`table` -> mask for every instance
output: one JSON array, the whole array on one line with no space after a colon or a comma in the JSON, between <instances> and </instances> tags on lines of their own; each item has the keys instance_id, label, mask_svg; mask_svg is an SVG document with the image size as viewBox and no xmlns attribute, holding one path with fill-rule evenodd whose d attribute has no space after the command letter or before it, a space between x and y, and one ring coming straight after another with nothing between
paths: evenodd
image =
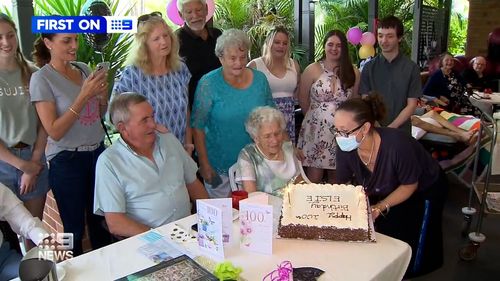
<instances>
[{"instance_id":1,"label":"table","mask_svg":"<svg viewBox=\"0 0 500 281\"><path fill-rule=\"evenodd\" d=\"M500 103L500 93L496 93L489 94L489 99L480 98L482 99L475 98L474 95L470 97L469 98L469 99L473 105L481 109L482 111L492 115L493 111L493 106L495 105L499 105ZM475 92L479 97L483 97L485 93L481 92Z\"/></svg>"},{"instance_id":2,"label":"table","mask_svg":"<svg viewBox=\"0 0 500 281\"><path fill-rule=\"evenodd\" d=\"M283 261L288 260L296 267L314 266L325 271L320 280L381 280L385 281L396 280L401 280L410 260L411 252L409 245L399 240L377 233L376 235L377 243L371 243L316 241L288 239L273 239L273 255L269 256L255 253L244 252L239 249L238 236L233 236L232 240L225 248L226 260L230 261L235 265L243 268L242 277L249 281L262 280L263 276L275 269ZM96 280L113 280L141 270L155 264L138 252L138 248L146 243L137 236L135 236L61 263L66 271L66 275L63 281ZM155 229L167 238L174 227L181 227L186 230L196 221L196 214ZM182 244L169 240L174 247L193 257L199 254L196 240L186 244ZM239 231L238 221L236 219L233 224L233 234L238 235Z\"/></svg>"}]
</instances>

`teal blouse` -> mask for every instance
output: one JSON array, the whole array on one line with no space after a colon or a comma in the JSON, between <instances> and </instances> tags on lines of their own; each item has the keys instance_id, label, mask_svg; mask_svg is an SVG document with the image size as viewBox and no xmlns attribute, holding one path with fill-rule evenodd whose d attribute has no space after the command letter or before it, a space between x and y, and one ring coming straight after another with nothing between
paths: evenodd
<instances>
[{"instance_id":1,"label":"teal blouse","mask_svg":"<svg viewBox=\"0 0 500 281\"><path fill-rule=\"evenodd\" d=\"M237 160L238 154L245 145L251 142L251 138L245 130L244 124L249 114L255 107L268 105L274 107L270 88L265 75L259 71L252 69L253 75L253 80L250 86L244 89L237 89L228 84L224 79L221 67L210 72L203 76L197 86L191 118L191 127L205 131L205 143L209 161L213 169L220 174L227 174L228 170Z\"/></svg>"}]
</instances>

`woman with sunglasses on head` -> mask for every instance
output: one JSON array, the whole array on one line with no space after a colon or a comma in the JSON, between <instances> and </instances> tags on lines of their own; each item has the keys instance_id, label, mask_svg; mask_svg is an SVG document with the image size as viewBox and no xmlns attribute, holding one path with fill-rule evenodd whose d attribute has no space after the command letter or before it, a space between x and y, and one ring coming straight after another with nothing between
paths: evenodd
<instances>
[{"instance_id":1,"label":"woman with sunglasses on head","mask_svg":"<svg viewBox=\"0 0 500 281\"><path fill-rule=\"evenodd\" d=\"M56 34L42 34L35 42L33 54L36 65L41 69L33 74L30 83L31 100L34 104L44 128L48 134L46 153L49 164L49 184L52 189L59 211L65 232L73 233L74 242L73 255L83 254L82 241L85 230L85 218L87 221L90 240L93 250L106 245L110 243L110 235L103 227L103 218L93 214L93 208L95 169L97 158L104 149L103 139L104 133L100 121L107 109L108 93L107 73L103 71L91 72L86 64L77 61L78 35L74 34L60 33Z\"/></svg>"},{"instance_id":2,"label":"woman with sunglasses on head","mask_svg":"<svg viewBox=\"0 0 500 281\"><path fill-rule=\"evenodd\" d=\"M355 98L346 101L337 108L333 130L339 149L337 153L337 182L359 184L363 186L370 201L376 231L406 242L412 247L412 258L405 277L408 278L427 273L442 266L443 252L441 223L442 211L447 189L446 177L439 165L423 147L412 137L397 129L375 127L374 124L384 118L386 110L381 97L377 94L369 95L365 99Z\"/></svg>"},{"instance_id":3,"label":"woman with sunglasses on head","mask_svg":"<svg viewBox=\"0 0 500 281\"><path fill-rule=\"evenodd\" d=\"M46 194L49 188L48 181L48 173L45 161L45 148L47 136L38 119L35 109L31 103L29 89L29 81L33 72L38 69L26 61L20 50L15 23L6 14L0 14L0 181L10 189L23 201L25 207L35 216L42 220ZM27 250L31 249L34 245L26 239L25 244Z\"/></svg>"},{"instance_id":4,"label":"woman with sunglasses on head","mask_svg":"<svg viewBox=\"0 0 500 281\"><path fill-rule=\"evenodd\" d=\"M135 48L131 53L129 60L131 64L124 69L120 78L115 84L112 92L116 95L126 92L136 92L146 97L154 109L156 122L164 126L172 132L184 146L189 155L194 149L189 121L188 96L188 87L191 75L186 65L179 56L179 45L177 37L162 18L161 13L155 12L141 16L138 20L138 31L135 36Z\"/></svg>"},{"instance_id":5,"label":"woman with sunglasses on head","mask_svg":"<svg viewBox=\"0 0 500 281\"><path fill-rule=\"evenodd\" d=\"M305 158L302 163L306 168L307 177L314 183L320 183L326 173L328 183L334 183L336 166L335 157L336 146L333 135L327 130L333 126L333 121L336 109L340 103L358 94L359 78L359 72L351 63L345 34L338 30L332 30L325 35L322 45L324 49L322 60L308 65L301 77L299 93L299 103L305 115L299 137L297 147L303 151Z\"/></svg>"},{"instance_id":6,"label":"woman with sunglasses on head","mask_svg":"<svg viewBox=\"0 0 500 281\"><path fill-rule=\"evenodd\" d=\"M295 103L297 96L300 74L300 68L296 60L291 58L291 41L289 32L283 27L276 27L268 33L262 48L262 56L251 61L248 66L256 69L264 73L269 83L276 106L284 115L286 120L286 130L291 141L295 144Z\"/></svg>"}]
</instances>

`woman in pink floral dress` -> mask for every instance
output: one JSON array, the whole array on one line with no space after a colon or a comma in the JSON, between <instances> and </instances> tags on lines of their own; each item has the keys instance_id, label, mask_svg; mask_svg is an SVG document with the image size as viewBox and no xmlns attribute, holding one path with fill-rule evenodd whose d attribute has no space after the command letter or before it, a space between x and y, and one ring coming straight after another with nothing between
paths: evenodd
<instances>
[{"instance_id":1,"label":"woman in pink floral dress","mask_svg":"<svg viewBox=\"0 0 500 281\"><path fill-rule=\"evenodd\" d=\"M317 183L321 182L326 171L328 183L335 183L336 153L336 145L333 135L330 130L333 126L335 111L341 103L349 98L358 94L359 78L359 71L352 65L348 51L347 40L344 34L338 30L333 30L327 33L323 41L324 53L320 61L310 64L302 74L299 92L299 100L302 110L305 115L299 135L298 148L303 151L305 158L303 164L306 168L307 177L313 182Z\"/></svg>"}]
</instances>

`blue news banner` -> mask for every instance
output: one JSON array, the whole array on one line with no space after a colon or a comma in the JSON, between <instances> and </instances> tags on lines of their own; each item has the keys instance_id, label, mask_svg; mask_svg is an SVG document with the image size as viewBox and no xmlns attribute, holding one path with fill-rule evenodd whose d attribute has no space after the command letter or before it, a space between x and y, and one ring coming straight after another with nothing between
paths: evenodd
<instances>
[{"instance_id":1,"label":"blue news banner","mask_svg":"<svg viewBox=\"0 0 500 281\"><path fill-rule=\"evenodd\" d=\"M137 18L132 16L33 16L31 25L33 33L137 33Z\"/></svg>"}]
</instances>

